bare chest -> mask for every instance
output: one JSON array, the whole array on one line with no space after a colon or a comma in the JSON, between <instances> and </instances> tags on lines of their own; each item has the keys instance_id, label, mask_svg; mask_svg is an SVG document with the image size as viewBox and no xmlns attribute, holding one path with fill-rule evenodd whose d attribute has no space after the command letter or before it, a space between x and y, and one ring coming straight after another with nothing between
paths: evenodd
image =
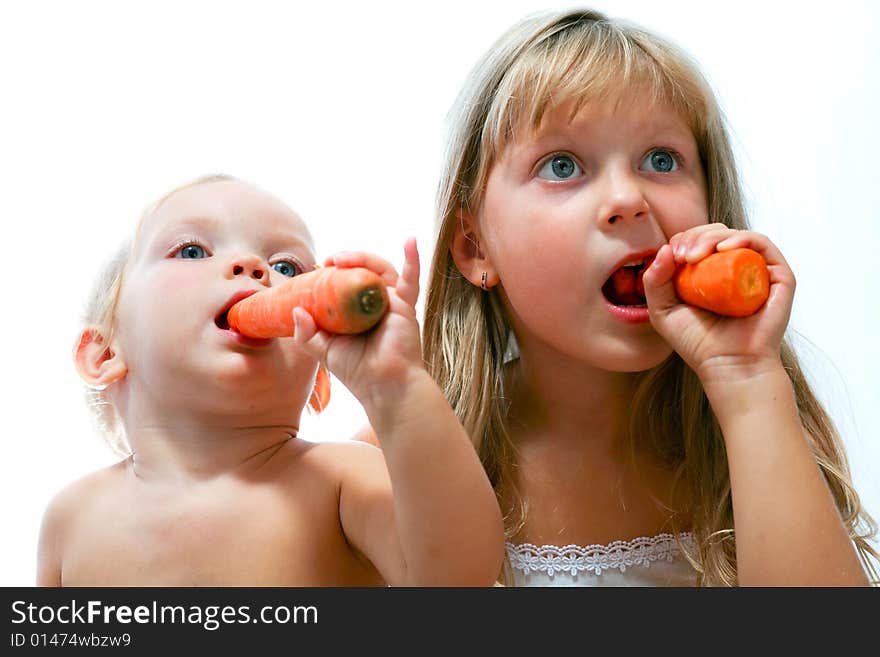
<instances>
[{"instance_id":1,"label":"bare chest","mask_svg":"<svg viewBox=\"0 0 880 657\"><path fill-rule=\"evenodd\" d=\"M524 528L514 537L514 542L557 545L581 545L602 544L673 531L675 517L680 523L685 514L672 501L670 490L671 478L657 473L642 478L626 472L586 468L582 471L567 471L537 470L524 473L517 485L527 504L527 511Z\"/></svg>"},{"instance_id":2,"label":"bare chest","mask_svg":"<svg viewBox=\"0 0 880 657\"><path fill-rule=\"evenodd\" d=\"M375 571L353 556L339 528L337 499L329 493L298 496L278 487L219 486L184 495L142 495L126 490L115 500L101 500L80 515L67 540L62 569L63 584L171 586L275 586L342 585L349 582L370 583L377 578Z\"/></svg>"}]
</instances>

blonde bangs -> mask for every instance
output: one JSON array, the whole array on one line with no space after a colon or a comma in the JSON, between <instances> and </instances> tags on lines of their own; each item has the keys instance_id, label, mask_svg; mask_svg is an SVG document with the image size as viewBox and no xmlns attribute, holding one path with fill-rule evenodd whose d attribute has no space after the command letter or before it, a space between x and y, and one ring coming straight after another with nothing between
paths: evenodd
<instances>
[{"instance_id":1,"label":"blonde bangs","mask_svg":"<svg viewBox=\"0 0 880 657\"><path fill-rule=\"evenodd\" d=\"M627 103L637 98L640 102L671 107L683 117L697 138L706 131L706 125L717 114L706 84L701 75L684 54L669 44L647 37L635 27L601 21L556 24L547 34L540 34L521 51L500 82L487 116L481 144L488 169L506 145L525 129L538 130L546 111L571 102L570 121L588 103Z\"/></svg>"}]
</instances>

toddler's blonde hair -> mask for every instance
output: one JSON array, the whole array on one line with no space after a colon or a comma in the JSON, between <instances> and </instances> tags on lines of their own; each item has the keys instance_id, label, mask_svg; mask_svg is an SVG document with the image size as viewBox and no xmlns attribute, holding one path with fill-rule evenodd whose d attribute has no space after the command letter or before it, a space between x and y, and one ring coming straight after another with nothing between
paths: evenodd
<instances>
[{"instance_id":1,"label":"toddler's blonde hair","mask_svg":"<svg viewBox=\"0 0 880 657\"><path fill-rule=\"evenodd\" d=\"M497 294L482 292L459 273L450 251L460 208L479 214L488 175L499 154L522 130L537 129L546 110L572 100L575 112L589 101L625 102L635 95L672 106L688 123L696 139L707 183L709 217L736 229L748 229L738 172L722 112L708 83L692 60L672 43L637 26L587 9L530 17L509 29L489 50L472 71L450 114L451 127L438 194L438 234L426 295L423 357L475 444L504 511L508 538L516 534L524 525L529 506L512 484L517 452L506 430L506 409L503 388L505 356L510 330ZM720 429L696 374L674 353L660 365L637 376L630 425L630 445L652 449L675 469L675 481L692 501L690 515L700 554L689 555L703 585L736 585L737 577L731 492L724 442ZM877 573L869 557L878 557L869 541L877 526L863 508L852 485L842 441L804 376L792 347L784 340L780 354L795 391L799 412L812 450L869 575L876 580Z\"/></svg>"},{"instance_id":2,"label":"toddler's blonde hair","mask_svg":"<svg viewBox=\"0 0 880 657\"><path fill-rule=\"evenodd\" d=\"M117 308L128 264L134 251L144 221L159 209L165 201L180 191L200 185L218 182L243 182L238 178L225 174L210 174L193 179L174 188L153 202L142 212L131 239L124 242L99 274L94 284L82 319L85 326L96 326L105 346L111 343L117 324ZM108 398L104 388L86 387L86 399L96 426L113 451L122 456L129 456L131 452L119 414Z\"/></svg>"}]
</instances>

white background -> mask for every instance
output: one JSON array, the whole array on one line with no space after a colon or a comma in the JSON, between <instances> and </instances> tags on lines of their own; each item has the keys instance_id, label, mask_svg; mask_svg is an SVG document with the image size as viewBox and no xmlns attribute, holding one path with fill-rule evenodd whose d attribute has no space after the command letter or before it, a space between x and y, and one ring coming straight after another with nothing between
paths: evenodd
<instances>
[{"instance_id":1,"label":"white background","mask_svg":"<svg viewBox=\"0 0 880 657\"><path fill-rule=\"evenodd\" d=\"M0 215L3 227L2 414L3 459L0 463L1 585L30 585L34 580L36 542L41 514L51 495L68 482L116 460L91 427L70 355L83 305L98 267L130 230L146 204L174 186L204 173L223 172L253 181L303 214L316 236L319 258L349 248L372 250L400 265L405 237L418 237L424 268L430 262L432 215L447 110L472 63L508 25L532 11L570 6L552 2L509 0L430 3L334 2L308 8L281 2L81 2L4 3L0 12ZM880 516L880 414L876 380L880 323L876 285L880 189L880 51L873 36L880 14L872 2L840 1L828 5L741 1L730 4L615 0L592 5L671 37L696 57L718 92L731 122L747 185L753 225L778 243L799 279L791 326L803 337L796 342L816 389L844 434L857 487L869 511ZM316 439L348 437L365 422L363 413L338 383L327 415L303 420L302 435Z\"/></svg>"}]
</instances>

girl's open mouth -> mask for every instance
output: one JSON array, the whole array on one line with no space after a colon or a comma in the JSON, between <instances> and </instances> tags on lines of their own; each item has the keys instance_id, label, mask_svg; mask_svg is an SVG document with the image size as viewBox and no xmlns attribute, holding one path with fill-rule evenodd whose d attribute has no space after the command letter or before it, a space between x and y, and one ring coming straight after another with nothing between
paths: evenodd
<instances>
[{"instance_id":1,"label":"girl's open mouth","mask_svg":"<svg viewBox=\"0 0 880 657\"><path fill-rule=\"evenodd\" d=\"M603 296L614 306L627 307L646 308L647 306L644 290L643 276L645 271L653 260L653 256L646 256L631 261L616 269L602 287Z\"/></svg>"}]
</instances>

